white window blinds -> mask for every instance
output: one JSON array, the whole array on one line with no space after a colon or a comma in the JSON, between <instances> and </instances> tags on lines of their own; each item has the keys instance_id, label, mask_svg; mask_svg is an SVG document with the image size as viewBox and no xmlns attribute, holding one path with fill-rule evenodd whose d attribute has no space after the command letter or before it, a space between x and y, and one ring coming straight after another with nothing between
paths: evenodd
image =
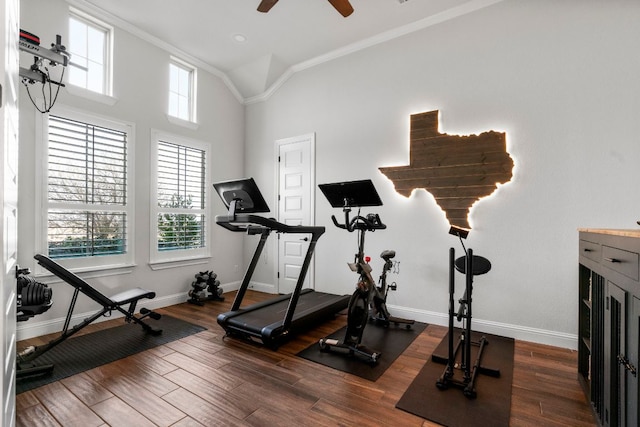
<instances>
[{"instance_id":1,"label":"white window blinds","mask_svg":"<svg viewBox=\"0 0 640 427\"><path fill-rule=\"evenodd\" d=\"M157 224L158 236L157 247L158 251L163 251L201 248L205 247L205 176L206 154L204 150L164 141L158 141L157 182L157 195L158 207Z\"/></svg>"},{"instance_id":2,"label":"white window blinds","mask_svg":"<svg viewBox=\"0 0 640 427\"><path fill-rule=\"evenodd\" d=\"M52 258L124 254L127 249L126 233L127 229L127 133L121 131L50 115L48 129L48 211L47 238L49 254Z\"/></svg>"}]
</instances>

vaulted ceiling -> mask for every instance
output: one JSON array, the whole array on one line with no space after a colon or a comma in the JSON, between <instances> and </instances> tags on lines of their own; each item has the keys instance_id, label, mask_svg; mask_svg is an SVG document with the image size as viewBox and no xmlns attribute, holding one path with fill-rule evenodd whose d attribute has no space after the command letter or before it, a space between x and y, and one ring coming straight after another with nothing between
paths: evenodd
<instances>
[{"instance_id":1,"label":"vaulted ceiling","mask_svg":"<svg viewBox=\"0 0 640 427\"><path fill-rule=\"evenodd\" d=\"M126 30L184 56L224 78L239 99L244 102L264 98L293 73L331 59L488 6L503 0L349 0L355 11L345 19L328 0L280 0L266 14L258 11L259 0L66 0L71 4L110 19Z\"/></svg>"}]
</instances>

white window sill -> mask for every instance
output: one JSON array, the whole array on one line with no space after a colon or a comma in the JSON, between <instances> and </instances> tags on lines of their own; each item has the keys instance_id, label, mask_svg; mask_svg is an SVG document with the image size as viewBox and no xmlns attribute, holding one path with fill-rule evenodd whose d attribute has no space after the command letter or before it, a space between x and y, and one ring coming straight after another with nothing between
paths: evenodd
<instances>
[{"instance_id":1,"label":"white window sill","mask_svg":"<svg viewBox=\"0 0 640 427\"><path fill-rule=\"evenodd\" d=\"M70 271L84 279L89 279L93 278L111 276L127 274L131 274L136 266L135 264L115 264L111 265L89 267L73 269L67 269ZM52 279L45 280L48 283L64 282L60 278L39 265L35 275L36 278L44 277L48 278L51 277Z\"/></svg>"},{"instance_id":2,"label":"white window sill","mask_svg":"<svg viewBox=\"0 0 640 427\"><path fill-rule=\"evenodd\" d=\"M92 91L69 84L66 84L65 88L69 94L107 105L111 106L115 105L118 101L118 99L114 97Z\"/></svg>"},{"instance_id":3,"label":"white window sill","mask_svg":"<svg viewBox=\"0 0 640 427\"><path fill-rule=\"evenodd\" d=\"M204 257L194 257L186 259L160 260L150 261L149 263L150 269L154 271L168 269L178 267L206 264L210 262L211 258L209 255Z\"/></svg>"},{"instance_id":4,"label":"white window sill","mask_svg":"<svg viewBox=\"0 0 640 427\"><path fill-rule=\"evenodd\" d=\"M192 130L197 130L199 126L199 124L197 123L181 119L167 114L166 117L169 122L175 125L181 126Z\"/></svg>"}]
</instances>

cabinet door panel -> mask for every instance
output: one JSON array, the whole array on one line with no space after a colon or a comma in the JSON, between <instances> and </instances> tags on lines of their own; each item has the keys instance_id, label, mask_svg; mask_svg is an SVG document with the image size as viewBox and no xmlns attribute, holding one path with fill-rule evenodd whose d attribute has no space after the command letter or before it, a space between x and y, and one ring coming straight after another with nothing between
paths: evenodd
<instances>
[{"instance_id":1,"label":"cabinet door panel","mask_svg":"<svg viewBox=\"0 0 640 427\"><path fill-rule=\"evenodd\" d=\"M592 337L591 341L592 345L591 360L591 397L594 409L601 424L604 424L604 407L605 395L607 395L604 383L605 379L605 362L604 358L605 350L605 315L609 313L605 311L605 301L607 297L606 281L604 277L592 272L591 280L592 284Z\"/></svg>"},{"instance_id":2,"label":"cabinet door panel","mask_svg":"<svg viewBox=\"0 0 640 427\"><path fill-rule=\"evenodd\" d=\"M640 299L634 296L632 303L631 315L629 321L628 350L628 357L630 362L636 370L635 374L630 374L626 377L629 379L628 390L628 406L627 410L628 418L628 425L633 426L639 425L640 419L639 409L640 405L638 404L640 396L639 387L640 381L637 379L640 374L638 371L640 363L639 355L640 341Z\"/></svg>"},{"instance_id":3,"label":"cabinet door panel","mask_svg":"<svg viewBox=\"0 0 640 427\"><path fill-rule=\"evenodd\" d=\"M605 393L609 391L609 396L605 398L605 425L614 427L626 425L626 378L625 371L618 361L618 356L626 354L626 315L627 309L626 292L608 280L607 284L608 302L607 313L605 317L605 342L609 345L605 345L605 367L609 370L605 374Z\"/></svg>"}]
</instances>

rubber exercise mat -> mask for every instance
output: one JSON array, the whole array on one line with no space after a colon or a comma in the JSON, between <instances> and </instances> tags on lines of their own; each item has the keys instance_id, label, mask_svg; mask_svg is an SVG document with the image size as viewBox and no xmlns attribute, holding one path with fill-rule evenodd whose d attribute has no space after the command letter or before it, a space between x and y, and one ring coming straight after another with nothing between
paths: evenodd
<instances>
[{"instance_id":1,"label":"rubber exercise mat","mask_svg":"<svg viewBox=\"0 0 640 427\"><path fill-rule=\"evenodd\" d=\"M426 328L427 324L417 322L408 330L402 325L397 326L392 325L387 328L371 324L366 327L363 335L362 344L372 349L378 350L382 355L376 364L372 365L357 356L353 356L321 351L317 342L298 353L297 356L352 374L371 381L376 381L396 359L414 340ZM334 333L329 337L341 340L345 337L346 326Z\"/></svg>"},{"instance_id":2,"label":"rubber exercise mat","mask_svg":"<svg viewBox=\"0 0 640 427\"><path fill-rule=\"evenodd\" d=\"M500 370L500 377L496 378L481 374L476 379L477 398L472 399L465 397L461 389L454 387L443 390L436 388L436 380L442 375L445 364L435 363L430 358L395 407L434 422L450 427L463 426L467 427L508 426L510 417L511 393L513 374L514 339L472 332L472 341L478 341L483 334L489 340L483 351L481 366ZM448 335L446 335L433 354L448 357ZM471 360L475 361L478 347L474 345L472 349ZM456 369L456 378L462 373Z\"/></svg>"},{"instance_id":3,"label":"rubber exercise mat","mask_svg":"<svg viewBox=\"0 0 640 427\"><path fill-rule=\"evenodd\" d=\"M206 330L204 327L192 324L164 314L161 319L155 320L148 318L144 320L152 326L163 330L162 334L155 336L145 333L141 326L131 323L67 339L33 361L33 365L37 366L50 364L54 365L53 373L45 376L21 378L16 382L16 393L18 394L65 378L163 344Z\"/></svg>"}]
</instances>

